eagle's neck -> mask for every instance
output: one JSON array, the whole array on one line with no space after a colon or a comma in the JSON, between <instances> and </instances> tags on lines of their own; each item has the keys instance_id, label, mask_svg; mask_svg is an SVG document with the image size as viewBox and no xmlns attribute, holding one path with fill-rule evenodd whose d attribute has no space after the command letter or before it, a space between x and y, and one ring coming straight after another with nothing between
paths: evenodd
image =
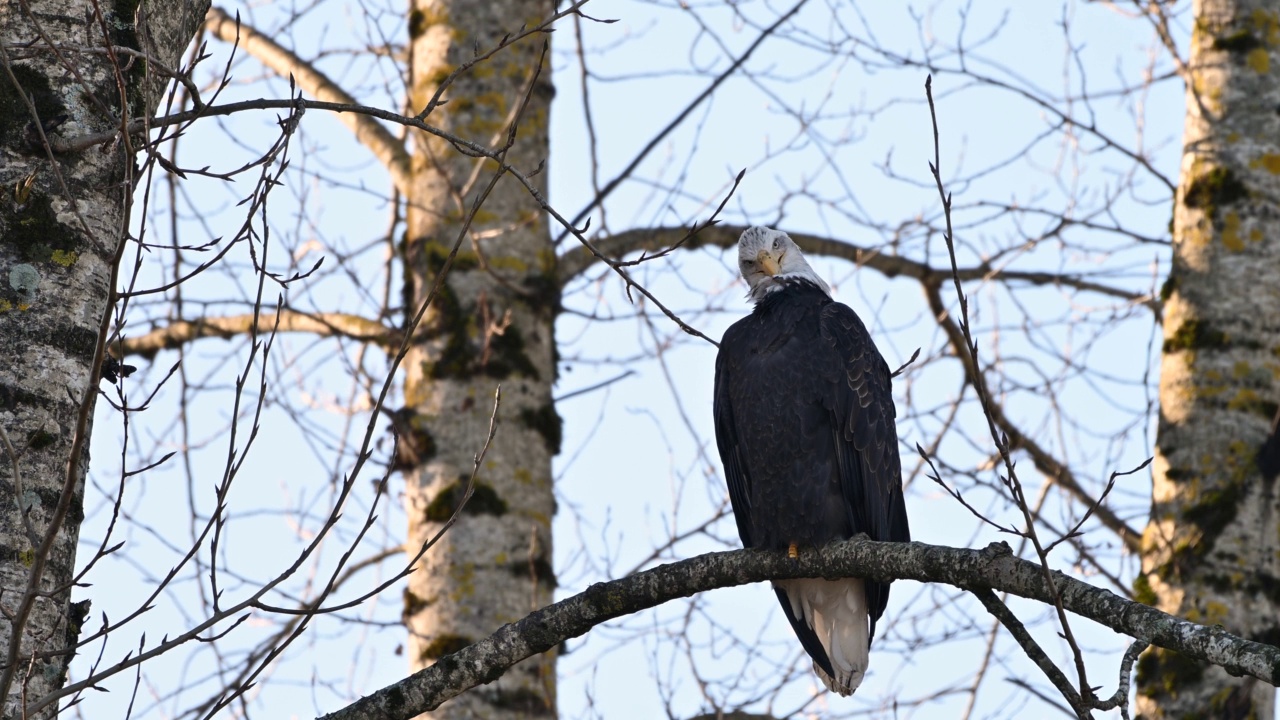
<instances>
[{"instance_id":1,"label":"eagle's neck","mask_svg":"<svg viewBox=\"0 0 1280 720\"><path fill-rule=\"evenodd\" d=\"M805 273L801 272L781 274L767 278L752 288L749 296L756 305L779 292L790 289L810 289L819 291L827 297L831 298L830 290L826 283L811 272Z\"/></svg>"}]
</instances>

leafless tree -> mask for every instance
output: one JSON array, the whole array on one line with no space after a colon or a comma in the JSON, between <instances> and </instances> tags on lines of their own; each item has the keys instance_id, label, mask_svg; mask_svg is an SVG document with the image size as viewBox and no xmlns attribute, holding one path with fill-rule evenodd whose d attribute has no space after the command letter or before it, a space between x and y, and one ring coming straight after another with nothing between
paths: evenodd
<instances>
[{"instance_id":1,"label":"leafless tree","mask_svg":"<svg viewBox=\"0 0 1280 720\"><path fill-rule=\"evenodd\" d=\"M1070 3L1047 10L943 3L926 12L848 3L754 3L317 2L263 6L15 0L2 5L0 332L13 351L1 385L6 717L251 715L257 707L345 717L609 717L643 708L673 717L950 716L1126 713L1136 663L1138 708L1146 718L1273 714L1275 500L1258 462L1276 406L1271 184L1279 166L1271 70L1280 32L1277 3ZM908 503L918 544L889 546L859 540L789 558L737 551L710 432L709 387L715 338L746 309L728 249L751 223L787 229L864 319L894 366ZM757 590L702 591L815 573L902 579L873 650L873 677L847 705L819 693L797 646Z\"/></svg>"}]
</instances>

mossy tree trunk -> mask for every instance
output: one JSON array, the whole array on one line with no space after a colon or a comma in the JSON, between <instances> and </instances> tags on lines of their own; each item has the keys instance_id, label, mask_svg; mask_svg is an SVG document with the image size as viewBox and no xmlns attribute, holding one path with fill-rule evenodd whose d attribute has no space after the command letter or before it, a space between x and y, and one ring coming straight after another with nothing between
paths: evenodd
<instances>
[{"instance_id":1,"label":"mossy tree trunk","mask_svg":"<svg viewBox=\"0 0 1280 720\"><path fill-rule=\"evenodd\" d=\"M421 668L549 602L555 585L551 565L551 518L555 511L550 460L560 447L560 421L551 402L555 374L554 317L558 302L554 255L544 214L522 186L509 176L501 178L478 212L426 320L427 338L406 359L404 444L411 450L405 475L410 551L438 532L460 500L486 436L496 385L503 386L496 437L476 478L474 494L449 532L427 553L409 582L404 602L413 667ZM406 307L422 304L472 206L498 167L491 161L479 162L439 139L417 135L413 155L414 186L407 203L405 244ZM534 26L554 9L546 1L500 0L484 3L416 0L410 18L412 78L410 112L421 112L447 74L474 56L474 48L490 49L523 25ZM541 55L544 35L522 40L459 76L427 121L478 143L500 147ZM521 663L497 681L443 705L433 716L444 718L552 717L555 713L554 657L544 656ZM548 153L549 68L544 68L518 124L518 135L506 161L529 174L545 161ZM544 171L536 176L540 193L545 191Z\"/></svg>"},{"instance_id":2,"label":"mossy tree trunk","mask_svg":"<svg viewBox=\"0 0 1280 720\"><path fill-rule=\"evenodd\" d=\"M1143 536L1143 573L1137 584L1139 598L1171 613L1204 623L1218 623L1235 633L1272 644L1280 643L1280 518L1275 485L1260 474L1254 461L1280 398L1280 113L1280 3L1275 0L1197 0L1190 60L1183 159L1173 218L1174 248L1171 273L1166 283L1159 422L1151 520ZM1147 652L1138 667L1138 710L1146 719L1192 717L1270 718L1273 714L1274 687L1237 678L1166 651Z\"/></svg>"},{"instance_id":3,"label":"mossy tree trunk","mask_svg":"<svg viewBox=\"0 0 1280 720\"><path fill-rule=\"evenodd\" d=\"M87 0L5 0L0 3L0 40L5 47L0 63L0 342L6 356L0 367L0 425L10 450L0 443L0 598L5 618L0 623L0 684L5 688L4 718L54 717L57 704L33 715L25 710L62 686L86 606L70 612L70 582L74 568L92 415L98 379L95 369L101 332L111 301L114 262L128 225L137 139L74 150L68 146L76 137L120 127L122 119L153 111L168 78L148 76L147 63L120 55L120 71L103 48L109 45L147 51L169 69L176 67L210 3L203 1L145 3L146 28L136 26L139 2L94 3Z\"/></svg>"}]
</instances>

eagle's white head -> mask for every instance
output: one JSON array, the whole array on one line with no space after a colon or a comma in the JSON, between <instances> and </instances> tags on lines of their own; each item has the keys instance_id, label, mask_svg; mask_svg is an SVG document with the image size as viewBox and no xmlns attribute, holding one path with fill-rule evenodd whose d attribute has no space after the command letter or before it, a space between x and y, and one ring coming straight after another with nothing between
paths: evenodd
<instances>
[{"instance_id":1,"label":"eagle's white head","mask_svg":"<svg viewBox=\"0 0 1280 720\"><path fill-rule=\"evenodd\" d=\"M786 233L768 228L756 226L743 231L738 243L738 259L740 272L749 285L749 297L757 304L771 292L783 288L788 280L804 280L814 284L830 297L830 287L812 269L796 244Z\"/></svg>"}]
</instances>

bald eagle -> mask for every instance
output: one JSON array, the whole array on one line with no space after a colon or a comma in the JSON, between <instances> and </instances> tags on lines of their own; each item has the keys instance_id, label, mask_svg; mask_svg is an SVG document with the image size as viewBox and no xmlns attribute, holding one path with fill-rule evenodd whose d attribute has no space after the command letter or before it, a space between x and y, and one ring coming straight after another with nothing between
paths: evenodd
<instances>
[{"instance_id":1,"label":"bald eagle","mask_svg":"<svg viewBox=\"0 0 1280 720\"><path fill-rule=\"evenodd\" d=\"M738 264L754 304L753 313L733 324L724 334L716 362L714 406L716 436L739 534L746 548L796 551L865 533L874 541L910 540L903 494L889 369L856 312L831 298L828 285L818 277L788 234L756 226L742 233L738 245ZM813 662L813 669L830 690L848 696L860 685L868 664L869 646L888 600L889 584L863 579L794 579L772 583L787 619Z\"/></svg>"}]
</instances>

